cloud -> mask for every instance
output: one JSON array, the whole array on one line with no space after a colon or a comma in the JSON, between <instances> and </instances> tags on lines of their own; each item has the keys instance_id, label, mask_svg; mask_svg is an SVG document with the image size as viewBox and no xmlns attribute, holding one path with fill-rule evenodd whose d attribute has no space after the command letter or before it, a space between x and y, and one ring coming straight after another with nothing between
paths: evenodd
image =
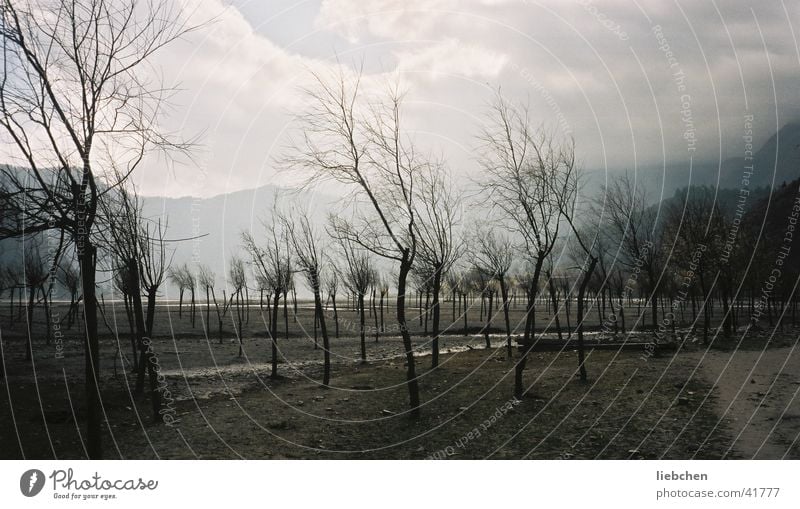
<instances>
[{"instance_id":1,"label":"cloud","mask_svg":"<svg viewBox=\"0 0 800 509\"><path fill-rule=\"evenodd\" d=\"M441 11L453 8L458 4L453 0L410 0L399 2L395 0L323 0L315 23L316 27L337 32L351 42L356 43L367 37L375 37L385 39L417 39L430 33L444 14Z\"/></svg>"},{"instance_id":2,"label":"cloud","mask_svg":"<svg viewBox=\"0 0 800 509\"><path fill-rule=\"evenodd\" d=\"M401 51L396 54L398 59L397 70L403 73L409 72L425 74L432 79L438 79L444 76L455 75L471 78L496 78L508 60L505 55L470 44L464 44L455 39L449 39L430 45L419 51Z\"/></svg>"},{"instance_id":3,"label":"cloud","mask_svg":"<svg viewBox=\"0 0 800 509\"><path fill-rule=\"evenodd\" d=\"M756 138L764 141L783 123L800 117L795 84L800 64L792 33L800 33L800 4L738 0L727 2L596 1L518 0L322 0L317 11L287 8L292 3L227 5L218 0L202 0L194 14L199 19L214 18L214 22L161 54L157 65L169 82L180 83L168 127L188 135L203 131L203 146L196 156L205 172L202 179L191 165L167 173L157 161L149 162L141 177L148 193L185 194L212 194L281 180L273 165L294 115L304 105L296 90L311 70L364 61L367 86L400 74L409 88L410 120L434 145L443 139L444 155L459 172L469 172L475 166L470 153L481 109L497 87L513 100L530 104L536 122L570 127L585 166L641 167L714 160L741 154L742 115L754 113ZM685 138L688 114L698 140L692 153Z\"/></svg>"}]
</instances>

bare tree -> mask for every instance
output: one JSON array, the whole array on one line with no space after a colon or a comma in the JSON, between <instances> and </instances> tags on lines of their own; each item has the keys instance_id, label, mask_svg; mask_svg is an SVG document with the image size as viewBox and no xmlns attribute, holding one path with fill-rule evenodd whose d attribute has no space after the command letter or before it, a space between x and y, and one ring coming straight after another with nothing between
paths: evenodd
<instances>
[{"instance_id":1,"label":"bare tree","mask_svg":"<svg viewBox=\"0 0 800 509\"><path fill-rule=\"evenodd\" d=\"M242 329L243 319L242 308L243 290L247 285L245 266L243 259L237 256L231 258L229 270L229 281L233 289L231 296L231 303L235 300L236 306L236 315L234 318L234 327L238 340L239 345L238 354L240 358L243 354L243 333Z\"/></svg>"},{"instance_id":2,"label":"bare tree","mask_svg":"<svg viewBox=\"0 0 800 509\"><path fill-rule=\"evenodd\" d=\"M217 319L218 329L218 338L220 345L223 341L223 322L226 315L230 308L232 301L226 298L224 289L223 292L223 299L222 306L220 306L215 292L216 282L216 277L213 271L208 267L204 265L200 265L198 275L198 285L206 292L207 310L207 322L208 320L208 309L211 301L213 301Z\"/></svg>"},{"instance_id":3,"label":"bare tree","mask_svg":"<svg viewBox=\"0 0 800 509\"><path fill-rule=\"evenodd\" d=\"M360 72L350 80L343 69L339 67L337 72L330 76L314 74L316 85L306 90L309 105L307 111L300 117L303 139L285 162L286 166L304 168L309 174L307 186L326 181L334 181L351 187L356 195L364 198L372 214L357 211L352 219L337 218L332 232L339 238L354 242L382 257L399 264L398 281L397 318L403 341L407 367L406 376L412 418L419 417L419 392L411 337L407 325L405 305L407 278L417 254L417 235L415 223L415 179L421 165L411 143L401 127L401 108L403 96L398 87L393 87L384 98L372 102L371 107L365 112L359 95L361 80Z\"/></svg>"},{"instance_id":4,"label":"bare tree","mask_svg":"<svg viewBox=\"0 0 800 509\"><path fill-rule=\"evenodd\" d=\"M535 329L535 305L543 263L553 248L558 237L560 223L558 199L551 194L553 181L564 162L566 148L553 135L543 128L535 129L531 127L527 109L513 106L498 94L490 112L481 140L483 147L481 163L489 179L482 184L492 198L493 204L505 214L512 228L524 241L525 253L534 267L527 290L526 323L522 342L524 350L515 367L514 396L520 399L523 394L522 377L529 354L533 347L532 334Z\"/></svg>"},{"instance_id":5,"label":"bare tree","mask_svg":"<svg viewBox=\"0 0 800 509\"><path fill-rule=\"evenodd\" d=\"M13 264L10 264L2 268L2 278L4 282L4 288L9 290L9 326L13 325L15 321L14 302L14 296L24 285L24 265L20 266L19 260L15 260Z\"/></svg>"},{"instance_id":6,"label":"bare tree","mask_svg":"<svg viewBox=\"0 0 800 509\"><path fill-rule=\"evenodd\" d=\"M0 12L0 33L3 55L0 82L0 128L8 135L31 180L5 170L5 182L0 192L19 213L0 222L0 236L15 236L54 228L64 231L75 245L81 271L86 329L87 452L91 459L102 457L99 377L99 356L95 286L96 249L92 238L100 191L95 170L104 148L128 174L135 170L150 146L169 144L156 128L166 90L143 71L153 54L185 33L189 27L177 21L176 4L151 1L121 0L58 0L48 4L2 0Z\"/></svg>"},{"instance_id":7,"label":"bare tree","mask_svg":"<svg viewBox=\"0 0 800 509\"><path fill-rule=\"evenodd\" d=\"M488 227L479 229L473 240L475 247L473 254L473 262L481 273L499 282L506 332L507 355L510 360L512 356L511 333L509 314L508 289L507 276L513 262L514 245L507 236L497 233Z\"/></svg>"},{"instance_id":8,"label":"bare tree","mask_svg":"<svg viewBox=\"0 0 800 509\"><path fill-rule=\"evenodd\" d=\"M142 256L141 204L134 188L120 183L112 192L104 194L98 206L101 212L100 223L103 235L99 246L111 255L114 270L122 280L120 284L129 296L132 307L134 331L139 355L137 366L137 377L134 390L135 394L142 394L144 390L145 369L148 375L154 418L158 420L162 419L160 388L158 383L152 343L146 328L142 299L141 284Z\"/></svg>"},{"instance_id":9,"label":"bare tree","mask_svg":"<svg viewBox=\"0 0 800 509\"><path fill-rule=\"evenodd\" d=\"M285 302L292 278L292 267L290 254L288 248L288 240L285 229L280 224L273 221L263 220L262 223L266 231L265 240L263 247L257 243L254 236L249 232L243 232L242 237L245 249L249 252L254 267L258 275L264 279L272 290L273 299L269 333L271 341L271 375L273 379L278 377L277 366L278 361L277 332L278 311L282 294ZM277 210L273 209L273 216L277 219ZM285 315L285 320L289 319Z\"/></svg>"},{"instance_id":10,"label":"bare tree","mask_svg":"<svg viewBox=\"0 0 800 509\"><path fill-rule=\"evenodd\" d=\"M684 199L667 207L664 230L664 239L673 244L671 261L673 266L682 272L689 285L693 285L696 279L701 291L701 306L703 313L703 340L706 345L709 340L710 318L709 301L711 297L713 281L719 282L724 309L722 325L726 333L730 333L729 292L729 285L714 277L722 267L718 261L721 257L723 247L718 233L728 230L724 228L724 219L713 189L701 187L691 187L686 189L687 194Z\"/></svg>"},{"instance_id":11,"label":"bare tree","mask_svg":"<svg viewBox=\"0 0 800 509\"><path fill-rule=\"evenodd\" d=\"M332 304L333 310L333 317L335 325L335 337L339 339L339 326L338 311L336 302L339 286L339 269L335 266L331 264L331 270L327 271L327 277L325 277L325 288L328 298Z\"/></svg>"},{"instance_id":12,"label":"bare tree","mask_svg":"<svg viewBox=\"0 0 800 509\"><path fill-rule=\"evenodd\" d=\"M67 328L71 328L77 317L80 287L80 274L78 269L72 261L66 262L62 261L59 267L60 271L59 279L62 286L66 289L70 296L70 304L66 316L67 324Z\"/></svg>"},{"instance_id":13,"label":"bare tree","mask_svg":"<svg viewBox=\"0 0 800 509\"><path fill-rule=\"evenodd\" d=\"M366 331L364 298L373 280L375 271L368 252L352 243L346 240L340 240L341 249L345 264L342 276L343 281L348 290L356 297L357 311L359 318L360 350L362 363L367 361L365 331Z\"/></svg>"},{"instance_id":14,"label":"bare tree","mask_svg":"<svg viewBox=\"0 0 800 509\"><path fill-rule=\"evenodd\" d=\"M153 220L142 218L139 223L139 237L140 277L141 285L147 297L146 333L148 338L153 338L157 294L163 284L171 263L171 256L168 260L165 236L166 232L166 221L162 222L161 218Z\"/></svg>"},{"instance_id":15,"label":"bare tree","mask_svg":"<svg viewBox=\"0 0 800 509\"><path fill-rule=\"evenodd\" d=\"M587 382L587 374L585 366L584 323L585 317L584 309L587 286L591 280L599 260L603 255L603 245L598 241L600 226L594 214L586 214L593 220L585 221L584 225L579 226L577 221L580 211L577 206L581 180L580 168L575 165L574 142L562 145L561 154L561 160L553 179L549 179L548 183L551 187L551 194L556 201L561 215L567 222L573 234L573 240L582 254L585 258L580 265L582 273L577 299L577 312L576 323L578 343L578 359L580 378L582 382Z\"/></svg>"},{"instance_id":16,"label":"bare tree","mask_svg":"<svg viewBox=\"0 0 800 509\"><path fill-rule=\"evenodd\" d=\"M493 275L482 270L475 266L472 272L471 282L472 280L476 293L481 297L481 315L485 311L485 318L481 316L485 323L481 330L484 335L487 350L492 348L490 334L490 330L492 325L493 303L496 291L495 282ZM484 306L488 303L488 309Z\"/></svg>"},{"instance_id":17,"label":"bare tree","mask_svg":"<svg viewBox=\"0 0 800 509\"><path fill-rule=\"evenodd\" d=\"M644 289L649 295L652 325L655 335L658 328L658 287L660 256L660 238L657 226L657 213L653 208L648 206L646 192L626 173L625 175L612 180L599 199L599 206L608 217L609 224L614 233L613 242L620 246L623 256L619 260L630 270L638 268L645 275Z\"/></svg>"},{"instance_id":18,"label":"bare tree","mask_svg":"<svg viewBox=\"0 0 800 509\"><path fill-rule=\"evenodd\" d=\"M116 289L123 297L125 312L129 328L130 335L132 359L131 363L134 373L139 373L139 366L138 357L139 359L140 343L135 324L135 320L133 312L131 278L128 270L124 265L120 264L112 268L113 274L113 284Z\"/></svg>"},{"instance_id":19,"label":"bare tree","mask_svg":"<svg viewBox=\"0 0 800 509\"><path fill-rule=\"evenodd\" d=\"M210 328L210 308L212 300L211 295L215 286L215 276L209 267L205 265L200 265L198 268L198 282L199 288L205 292L206 302L205 328L207 335ZM219 316L219 308L215 296L213 300L216 312L221 323L221 319Z\"/></svg>"},{"instance_id":20,"label":"bare tree","mask_svg":"<svg viewBox=\"0 0 800 509\"><path fill-rule=\"evenodd\" d=\"M28 300L26 309L27 325L26 360L31 362L32 358L33 329L34 325L33 321L36 301L36 296L41 290L48 279L49 275L47 263L41 256L41 241L36 242L28 242L24 247L24 284L28 292Z\"/></svg>"},{"instance_id":21,"label":"bare tree","mask_svg":"<svg viewBox=\"0 0 800 509\"><path fill-rule=\"evenodd\" d=\"M185 263L177 267L170 268L168 272L168 276L173 285L177 286L179 293L179 318L182 318L182 309L185 293L187 289L191 289L193 295L194 278L187 264Z\"/></svg>"},{"instance_id":22,"label":"bare tree","mask_svg":"<svg viewBox=\"0 0 800 509\"><path fill-rule=\"evenodd\" d=\"M280 219L282 223L299 269L305 274L308 284L314 295L315 317L319 322L323 343L324 366L323 379L323 386L328 387L330 380L330 345L321 296L322 251L324 247L321 243L319 234L312 225L307 211L296 208L287 215L281 215Z\"/></svg>"},{"instance_id":23,"label":"bare tree","mask_svg":"<svg viewBox=\"0 0 800 509\"><path fill-rule=\"evenodd\" d=\"M451 297L451 306L452 304L451 320L452 324L456 324L457 318L461 313L461 309L462 301L461 297L462 293L462 288L463 274L457 270L451 270L446 276L446 285ZM458 315L456 310L458 306Z\"/></svg>"}]
</instances>

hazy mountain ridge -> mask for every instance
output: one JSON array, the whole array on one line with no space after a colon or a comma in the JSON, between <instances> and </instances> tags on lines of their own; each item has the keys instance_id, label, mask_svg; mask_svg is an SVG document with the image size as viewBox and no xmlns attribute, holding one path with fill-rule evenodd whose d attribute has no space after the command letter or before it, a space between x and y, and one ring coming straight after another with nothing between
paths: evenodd
<instances>
[{"instance_id":1,"label":"hazy mountain ridge","mask_svg":"<svg viewBox=\"0 0 800 509\"><path fill-rule=\"evenodd\" d=\"M168 223L167 238L175 241L170 244L173 265L187 263L208 265L216 273L219 283L224 280L228 260L235 254L244 255L241 246L241 232L252 229L257 235L263 231L262 220L269 220L277 195L283 204L296 203L309 209L313 222L323 229L329 212L338 211L342 209L342 199L314 191L287 189L268 184L257 188L225 193L206 198L186 196L175 198L149 196L143 198L144 217L161 218ZM723 211L729 212L735 207L739 190L742 185L742 172L746 162L743 157L726 159L722 164L697 164L691 170L691 179L688 166L668 166L664 174L642 171L644 185L652 185L648 192L660 207L685 199L688 187L716 184L719 176L720 186L716 193ZM750 197L747 208L768 197L774 169L775 190L800 176L800 124L787 124L754 153L752 162L754 169L749 182ZM10 264L21 259L21 246L14 239L0 243L0 260ZM593 171L589 178L592 182L591 189L598 189L602 175ZM663 191L664 200L657 199ZM17 173L24 170L13 168Z\"/></svg>"},{"instance_id":2,"label":"hazy mountain ridge","mask_svg":"<svg viewBox=\"0 0 800 509\"><path fill-rule=\"evenodd\" d=\"M224 280L227 263L231 256L237 254L246 258L241 246L241 233L251 229L257 237L264 231L264 221L271 221L273 207L277 196L280 204L296 203L308 209L313 222L322 228L329 212L333 210L337 199L317 192L281 188L268 184L258 188L217 195L209 198L182 197L178 198L144 197L143 212L146 217L162 217L168 220L167 238L181 241L169 243L173 252L173 266L184 263L208 265L216 274L220 283Z\"/></svg>"}]
</instances>

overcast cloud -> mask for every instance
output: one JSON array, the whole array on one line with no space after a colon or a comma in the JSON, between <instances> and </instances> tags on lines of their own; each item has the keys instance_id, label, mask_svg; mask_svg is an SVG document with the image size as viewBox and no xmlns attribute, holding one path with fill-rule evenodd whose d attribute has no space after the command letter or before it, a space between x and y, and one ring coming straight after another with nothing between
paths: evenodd
<instances>
[{"instance_id":1,"label":"overcast cloud","mask_svg":"<svg viewBox=\"0 0 800 509\"><path fill-rule=\"evenodd\" d=\"M797 80L800 62L795 33L800 29L800 4L786 1L642 1L400 0L218 1L180 1L196 20L213 19L212 23L159 54L158 69L170 83L179 84L181 91L174 96L168 127L187 136L203 133L194 163L168 168L160 160L149 160L137 179L144 194L207 196L269 183L291 183L291 174L275 174L275 159L283 149L294 115L303 105L296 88L307 79L308 71L334 65L363 66L371 81L376 83L399 74L408 90L408 119L420 143L444 155L455 174L471 175L476 169L472 157L482 112L496 88L515 100L529 102L536 120L574 135L582 163L588 168L648 168L694 161L713 161L742 154L743 115L753 114L757 142L763 141L784 124L800 117Z\"/></svg>"}]
</instances>

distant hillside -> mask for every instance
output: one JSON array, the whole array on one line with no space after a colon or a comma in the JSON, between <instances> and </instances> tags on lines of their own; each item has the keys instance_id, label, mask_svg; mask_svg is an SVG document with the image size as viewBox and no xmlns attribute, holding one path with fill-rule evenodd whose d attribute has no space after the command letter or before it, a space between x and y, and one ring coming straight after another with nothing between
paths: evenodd
<instances>
[{"instance_id":1,"label":"distant hillside","mask_svg":"<svg viewBox=\"0 0 800 509\"><path fill-rule=\"evenodd\" d=\"M755 235L760 234L762 241L759 249L763 250L760 262L760 269L768 273L774 268L779 268L783 276L782 283L784 289L792 287L800 270L800 178L787 183L782 183L776 187L771 196L761 199L754 205L745 218L744 228L748 229Z\"/></svg>"},{"instance_id":2,"label":"distant hillside","mask_svg":"<svg viewBox=\"0 0 800 509\"><path fill-rule=\"evenodd\" d=\"M263 230L262 219L268 217L278 191L285 201L299 203L309 207L316 223L323 228L328 211L341 210L341 199L315 192L295 192L268 185L259 188L229 193L207 198L184 197L180 198L147 197L144 201L145 216L168 219L168 239L190 239L171 243L173 263L203 263L215 271L221 283L225 277L226 260L233 254L241 251L241 231L251 229L257 234ZM685 198L687 185L716 185L719 170L720 189L716 193L721 206L729 215L735 206L745 163L743 157L726 159L722 164L698 164L690 170L684 165L671 165L666 168L644 168L636 178L642 178L649 191L650 198L657 201L662 192L665 198L661 205ZM753 154L754 171L749 183L750 195L747 205L752 209L766 202L774 178L776 191L785 189L783 183L795 181L800 175L800 124L787 124ZM0 241L0 262L17 265L21 258L20 246L15 240ZM607 175L602 172L590 172L588 190L598 189ZM620 169L610 172L610 176L622 173ZM12 168L19 173L27 170Z\"/></svg>"},{"instance_id":3,"label":"distant hillside","mask_svg":"<svg viewBox=\"0 0 800 509\"><path fill-rule=\"evenodd\" d=\"M753 166L748 186L750 190L772 187L774 175L775 188L800 177L800 123L791 123L786 125L773 135L760 147L754 147L753 161L745 161L744 154L743 141L737 139L737 144L741 147L742 155L726 159L720 163L714 162L694 161L691 169L685 163L662 166L643 166L638 168L637 177L647 189L649 198L656 201L663 191L664 198L671 197L677 190L684 189L689 185L695 186L702 185L716 187L719 179L719 189L739 189L742 185L743 174L746 166ZM608 176L605 171L596 170L590 171L588 177L588 187L601 186L607 176L611 177L630 171L630 169L609 169Z\"/></svg>"},{"instance_id":4,"label":"distant hillside","mask_svg":"<svg viewBox=\"0 0 800 509\"><path fill-rule=\"evenodd\" d=\"M688 196L695 192L699 191L706 192L712 195L716 194L716 200L722 212L729 220L733 218L740 201L740 190L732 188L715 190L709 186L696 186L686 187L686 186L676 190L673 196L662 201L658 206L665 210L674 205L680 207L683 205ZM761 202L770 196L770 188L766 187L750 188L746 199L742 205L745 212L747 212L761 206Z\"/></svg>"},{"instance_id":5,"label":"distant hillside","mask_svg":"<svg viewBox=\"0 0 800 509\"><path fill-rule=\"evenodd\" d=\"M145 217L155 219L162 218L168 225L166 238L176 241L168 243L173 265L185 263L201 263L207 265L217 274L218 282L222 283L225 279L226 263L235 252L241 254L241 232L246 229L252 229L256 236L264 231L263 220L269 218L277 192L284 203L298 203L308 208L314 222L322 229L326 223L328 212L341 209L338 199L317 192L305 191L299 192L270 185L266 185L259 188L229 193L207 198L194 198L190 197L174 198L150 197L143 198L143 213ZM21 239L0 240L0 264L20 269L23 256ZM29 245L41 245L41 240L29 239ZM14 169L21 173L25 169Z\"/></svg>"},{"instance_id":6,"label":"distant hillside","mask_svg":"<svg viewBox=\"0 0 800 509\"><path fill-rule=\"evenodd\" d=\"M323 229L329 211L336 209L336 199L330 196L308 191L297 192L266 185L258 188L219 195L209 198L171 198L149 197L144 199L144 214L148 217L165 217L168 221L168 239L192 239L170 244L174 249L173 264L190 263L201 263L209 266L218 276L219 282L223 280L227 261L235 253L243 254L241 248L241 232L250 229L257 235L265 230L262 221L271 217L271 212L277 192L284 203L297 203L308 207L314 221Z\"/></svg>"},{"instance_id":7,"label":"distant hillside","mask_svg":"<svg viewBox=\"0 0 800 509\"><path fill-rule=\"evenodd\" d=\"M732 158L723 162L720 178L720 187L735 188L740 187L745 165L754 164L753 174L749 184L751 188L760 187L772 187L773 175L776 189L784 183L792 181L800 177L800 124L793 123L786 125L764 143L754 154L752 162L746 162L743 157Z\"/></svg>"}]
</instances>

